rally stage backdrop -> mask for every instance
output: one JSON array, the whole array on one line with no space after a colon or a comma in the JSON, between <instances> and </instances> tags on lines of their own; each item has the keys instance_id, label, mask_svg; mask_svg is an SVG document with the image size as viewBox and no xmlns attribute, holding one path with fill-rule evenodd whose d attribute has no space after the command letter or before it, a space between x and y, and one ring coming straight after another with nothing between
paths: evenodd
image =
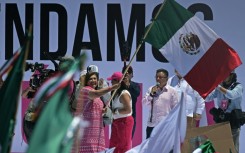
<instances>
[{"instance_id":1,"label":"rally stage backdrop","mask_svg":"<svg viewBox=\"0 0 245 153\"><path fill-rule=\"evenodd\" d=\"M102 1L90 0L78 0L74 1L62 0L41 0L37 1L31 0L0 0L0 66L12 56L14 51L18 49L24 40L24 34L30 23L33 24L33 39L28 60L29 64L37 62L46 64L49 68L54 69L53 63L44 56L42 52L47 52L54 58L66 55L78 56L85 51L88 57L86 65L94 64L99 66L100 77L106 78L116 71L121 71L123 64L122 60L127 49L128 59L131 59L144 33L144 27L149 24L152 17L162 2L161 0L156 0L152 1L146 0L106 0ZM245 37L245 19L241 18L245 13L245 2L241 0L234 1L226 0L176 0L180 4L197 15L202 20L232 47L237 51L242 61L245 61L244 43ZM166 68L172 76L174 69L157 50L153 49L149 44L143 44L132 63L134 70L134 81L141 83L141 95L138 100L138 118L136 138L133 144L137 146L145 137L145 131L148 114L148 107L141 105L141 100L148 87L155 84L155 71L159 68ZM28 103L28 99L20 99L17 116L15 132L12 148L12 152L25 152L27 145L22 134L22 117ZM245 86L245 67L244 64L236 69L239 81ZM242 126L240 141L240 151L245 153L245 128ZM28 82L33 72L27 70L24 77L23 87L28 86ZM203 115L202 125L207 124ZM109 138L110 129L106 128L107 135ZM243 110L245 104L243 100Z\"/></svg>"}]
</instances>

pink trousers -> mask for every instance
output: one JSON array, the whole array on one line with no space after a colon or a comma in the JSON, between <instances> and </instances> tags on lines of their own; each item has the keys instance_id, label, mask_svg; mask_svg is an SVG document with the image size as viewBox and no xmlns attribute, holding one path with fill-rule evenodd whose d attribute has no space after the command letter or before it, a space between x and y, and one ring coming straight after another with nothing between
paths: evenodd
<instances>
[{"instance_id":1,"label":"pink trousers","mask_svg":"<svg viewBox=\"0 0 245 153\"><path fill-rule=\"evenodd\" d=\"M132 116L128 116L130 117L121 118L113 120L112 126L112 130L110 142L110 148L116 147L114 151L114 153L124 153L128 150L131 149L132 145L130 144L132 144L131 140L132 136L132 131L134 123L133 117Z\"/></svg>"}]
</instances>

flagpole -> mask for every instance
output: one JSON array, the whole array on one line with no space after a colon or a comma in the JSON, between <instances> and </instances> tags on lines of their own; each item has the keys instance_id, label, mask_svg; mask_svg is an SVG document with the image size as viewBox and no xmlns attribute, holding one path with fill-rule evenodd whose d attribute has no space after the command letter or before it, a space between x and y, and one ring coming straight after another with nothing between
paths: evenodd
<instances>
[{"instance_id":1,"label":"flagpole","mask_svg":"<svg viewBox=\"0 0 245 153\"><path fill-rule=\"evenodd\" d=\"M147 29L147 30L144 35L142 39L143 40L146 38L154 23L154 22L159 15L161 11L162 10L164 5L166 4L164 3L168 0L164 0L161 6L157 12L155 16L152 21L152 22ZM143 41L140 41L140 43L137 48L135 52L129 62L129 63L124 72L123 75L122 79L118 82L121 83L127 72L129 68L130 67L133 60L140 49L143 43ZM115 95L115 94L117 90L114 90L114 91L110 99L109 100L109 101L106 106L109 106L111 101Z\"/></svg>"},{"instance_id":2,"label":"flagpole","mask_svg":"<svg viewBox=\"0 0 245 153\"><path fill-rule=\"evenodd\" d=\"M30 42L30 38L32 38L32 29L33 27L31 23L29 26L28 34L27 32L27 38L26 49L25 54L24 61L26 61L29 53ZM25 62L23 62L23 68L24 66L23 72L25 70L26 66Z\"/></svg>"}]
</instances>

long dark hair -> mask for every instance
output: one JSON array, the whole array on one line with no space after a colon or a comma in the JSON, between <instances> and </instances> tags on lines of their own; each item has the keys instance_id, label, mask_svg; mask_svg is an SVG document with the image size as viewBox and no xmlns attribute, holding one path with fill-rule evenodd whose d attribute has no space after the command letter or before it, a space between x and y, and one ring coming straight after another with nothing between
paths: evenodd
<instances>
[{"instance_id":1,"label":"long dark hair","mask_svg":"<svg viewBox=\"0 0 245 153\"><path fill-rule=\"evenodd\" d=\"M99 80L99 73L95 72L89 72L88 74L87 72L84 80L84 85L87 86L88 86L88 82L90 78L92 75L96 75L97 79L98 82ZM97 90L98 88L98 83L95 89Z\"/></svg>"},{"instance_id":2,"label":"long dark hair","mask_svg":"<svg viewBox=\"0 0 245 153\"><path fill-rule=\"evenodd\" d=\"M120 95L123 90L127 90L127 87L124 81L122 81L121 84L120 88L118 88L118 90L116 92L114 97L113 98L113 99L118 96ZM113 93L113 92L112 91L112 93Z\"/></svg>"},{"instance_id":3,"label":"long dark hair","mask_svg":"<svg viewBox=\"0 0 245 153\"><path fill-rule=\"evenodd\" d=\"M224 81L222 84L224 88L228 89L233 83L237 82L237 77L236 73L230 73L230 81L231 82L227 83Z\"/></svg>"}]
</instances>

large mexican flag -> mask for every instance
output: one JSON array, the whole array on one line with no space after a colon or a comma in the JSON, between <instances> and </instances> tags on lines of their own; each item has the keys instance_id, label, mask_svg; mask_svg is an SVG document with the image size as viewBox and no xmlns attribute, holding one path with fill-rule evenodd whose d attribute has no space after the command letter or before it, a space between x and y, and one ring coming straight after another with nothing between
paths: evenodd
<instances>
[{"instance_id":1,"label":"large mexican flag","mask_svg":"<svg viewBox=\"0 0 245 153\"><path fill-rule=\"evenodd\" d=\"M166 0L160 9L158 14L151 24L146 27L146 36L145 41L151 44L161 52L165 57L178 71L194 89L198 91L200 95L204 98L221 82L228 76L230 72L240 65L241 61L237 53L226 43L211 29L199 19L186 9L173 0Z\"/></svg>"}]
</instances>

